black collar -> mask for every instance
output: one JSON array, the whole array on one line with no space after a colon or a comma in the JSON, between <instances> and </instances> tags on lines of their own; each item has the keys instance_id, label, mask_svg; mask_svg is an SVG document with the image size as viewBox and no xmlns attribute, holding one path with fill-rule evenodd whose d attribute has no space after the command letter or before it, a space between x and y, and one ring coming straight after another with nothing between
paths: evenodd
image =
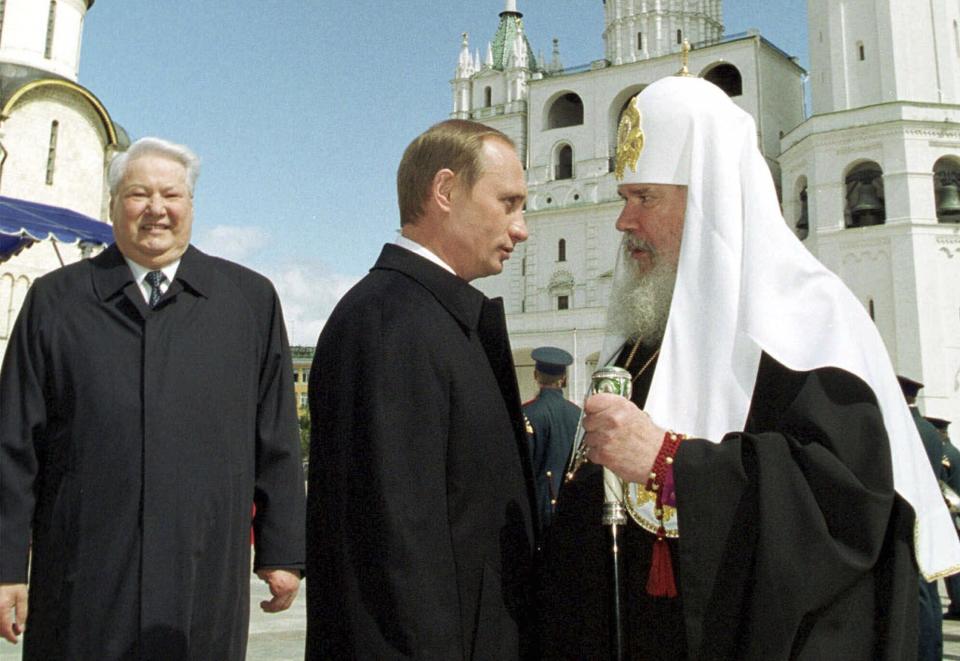
<instances>
[{"instance_id":1,"label":"black collar","mask_svg":"<svg viewBox=\"0 0 960 661\"><path fill-rule=\"evenodd\" d=\"M94 287L98 297L105 301L119 294L128 285L134 283L133 275L122 254L114 243L99 255L90 261L92 266ZM205 296L210 290L210 283L214 269L211 258L190 245L183 255L171 288L178 282L183 283L179 286L192 291L199 296Z\"/></svg>"},{"instance_id":2,"label":"black collar","mask_svg":"<svg viewBox=\"0 0 960 661\"><path fill-rule=\"evenodd\" d=\"M476 332L484 303L488 300L483 294L466 281L427 259L395 244L385 244L377 261L371 270L393 270L408 276L426 288L463 327Z\"/></svg>"}]
</instances>

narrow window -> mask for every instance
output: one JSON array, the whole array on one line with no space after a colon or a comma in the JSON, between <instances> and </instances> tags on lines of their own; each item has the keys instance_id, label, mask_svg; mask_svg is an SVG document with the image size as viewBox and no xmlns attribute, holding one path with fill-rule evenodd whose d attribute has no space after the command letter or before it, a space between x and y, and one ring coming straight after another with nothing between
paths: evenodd
<instances>
[{"instance_id":1,"label":"narrow window","mask_svg":"<svg viewBox=\"0 0 960 661\"><path fill-rule=\"evenodd\" d=\"M558 262L566 262L566 244L565 239L561 238L558 243Z\"/></svg>"},{"instance_id":2,"label":"narrow window","mask_svg":"<svg viewBox=\"0 0 960 661\"><path fill-rule=\"evenodd\" d=\"M526 257L521 258L521 276L526 276Z\"/></svg>"},{"instance_id":3,"label":"narrow window","mask_svg":"<svg viewBox=\"0 0 960 661\"><path fill-rule=\"evenodd\" d=\"M858 52L860 62L865 60L865 50L864 46L862 42L858 42Z\"/></svg>"},{"instance_id":4,"label":"narrow window","mask_svg":"<svg viewBox=\"0 0 960 661\"><path fill-rule=\"evenodd\" d=\"M490 107L492 104L492 88L488 86L484 90L484 107Z\"/></svg>"},{"instance_id":5,"label":"narrow window","mask_svg":"<svg viewBox=\"0 0 960 661\"><path fill-rule=\"evenodd\" d=\"M868 312L871 320L875 320L875 308L874 301L872 298L868 300Z\"/></svg>"},{"instance_id":6,"label":"narrow window","mask_svg":"<svg viewBox=\"0 0 960 661\"><path fill-rule=\"evenodd\" d=\"M637 35L637 50L642 52L643 48L643 41L642 32L638 32Z\"/></svg>"},{"instance_id":7,"label":"narrow window","mask_svg":"<svg viewBox=\"0 0 960 661\"><path fill-rule=\"evenodd\" d=\"M677 44L682 44L683 39L682 38L682 30L677 29L679 30L676 31Z\"/></svg>"},{"instance_id":8,"label":"narrow window","mask_svg":"<svg viewBox=\"0 0 960 661\"><path fill-rule=\"evenodd\" d=\"M555 179L560 180L573 178L573 154L571 146L567 145L563 145L558 152L557 157L557 162L555 168Z\"/></svg>"},{"instance_id":9,"label":"narrow window","mask_svg":"<svg viewBox=\"0 0 960 661\"><path fill-rule=\"evenodd\" d=\"M558 298L558 310L569 310L569 299L568 295L559 295Z\"/></svg>"},{"instance_id":10,"label":"narrow window","mask_svg":"<svg viewBox=\"0 0 960 661\"><path fill-rule=\"evenodd\" d=\"M59 124L55 119L51 124L48 152L48 157L46 171L46 185L53 185L55 165L57 144Z\"/></svg>"},{"instance_id":11,"label":"narrow window","mask_svg":"<svg viewBox=\"0 0 960 661\"><path fill-rule=\"evenodd\" d=\"M52 53L56 13L56 0L51 0L49 10L44 58L49 59L52 57Z\"/></svg>"}]
</instances>

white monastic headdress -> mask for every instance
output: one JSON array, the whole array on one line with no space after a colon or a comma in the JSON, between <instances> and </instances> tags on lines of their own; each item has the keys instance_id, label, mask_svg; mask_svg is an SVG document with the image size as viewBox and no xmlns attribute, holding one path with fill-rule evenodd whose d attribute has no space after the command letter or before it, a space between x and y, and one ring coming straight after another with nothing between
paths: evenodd
<instances>
[{"instance_id":1,"label":"white monastic headdress","mask_svg":"<svg viewBox=\"0 0 960 661\"><path fill-rule=\"evenodd\" d=\"M839 279L812 256L784 223L768 166L758 149L755 122L716 86L700 78L672 77L653 82L632 100L625 114L637 116L625 123L617 165L622 182L687 185L687 203L676 285L660 354L644 409L658 426L718 442L726 432L744 429L762 351L795 372L833 366L854 374L871 387L878 401L890 441L895 489L916 511L915 546L918 565L927 580L960 569L960 546L880 335L859 301ZM623 345L624 337L606 337L600 364L611 364ZM608 496L619 490L619 481L607 472Z\"/></svg>"}]
</instances>

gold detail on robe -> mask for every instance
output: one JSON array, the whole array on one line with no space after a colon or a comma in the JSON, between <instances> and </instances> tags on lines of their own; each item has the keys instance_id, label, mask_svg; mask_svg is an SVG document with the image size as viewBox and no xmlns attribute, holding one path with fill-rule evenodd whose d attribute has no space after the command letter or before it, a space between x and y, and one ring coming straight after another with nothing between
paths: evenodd
<instances>
[{"instance_id":1,"label":"gold detail on robe","mask_svg":"<svg viewBox=\"0 0 960 661\"><path fill-rule=\"evenodd\" d=\"M656 534L660 526L660 522L656 512L656 492L647 491L645 485L634 483L623 483L623 490L624 496L623 501L628 513L634 521L647 531ZM663 524L666 536L670 538L675 538L679 537L675 507L663 505Z\"/></svg>"}]
</instances>

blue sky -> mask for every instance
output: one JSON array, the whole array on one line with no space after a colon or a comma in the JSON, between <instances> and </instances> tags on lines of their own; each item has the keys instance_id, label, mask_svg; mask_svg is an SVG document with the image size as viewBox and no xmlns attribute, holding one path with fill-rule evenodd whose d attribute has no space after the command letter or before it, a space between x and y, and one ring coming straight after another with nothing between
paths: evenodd
<instances>
[{"instance_id":1,"label":"blue sky","mask_svg":"<svg viewBox=\"0 0 960 661\"><path fill-rule=\"evenodd\" d=\"M313 345L322 323L339 296L371 266L384 241L391 240L398 225L394 173L405 145L429 125L447 117L452 108L450 85L459 52L461 32L469 32L472 47L484 52L497 27L504 0L342 0L233 0L229 2L199 2L195 0L98 0L86 17L79 81L96 94L133 139L152 134L190 145L201 156L203 167L196 193L195 242L203 249L244 263L271 277L279 289L293 342ZM602 0L517 0L533 50L550 54L552 37L560 39L561 60L568 67L603 58L603 9ZM727 35L757 27L766 38L807 65L806 9L804 0L724 0L724 22Z\"/></svg>"}]
</instances>

